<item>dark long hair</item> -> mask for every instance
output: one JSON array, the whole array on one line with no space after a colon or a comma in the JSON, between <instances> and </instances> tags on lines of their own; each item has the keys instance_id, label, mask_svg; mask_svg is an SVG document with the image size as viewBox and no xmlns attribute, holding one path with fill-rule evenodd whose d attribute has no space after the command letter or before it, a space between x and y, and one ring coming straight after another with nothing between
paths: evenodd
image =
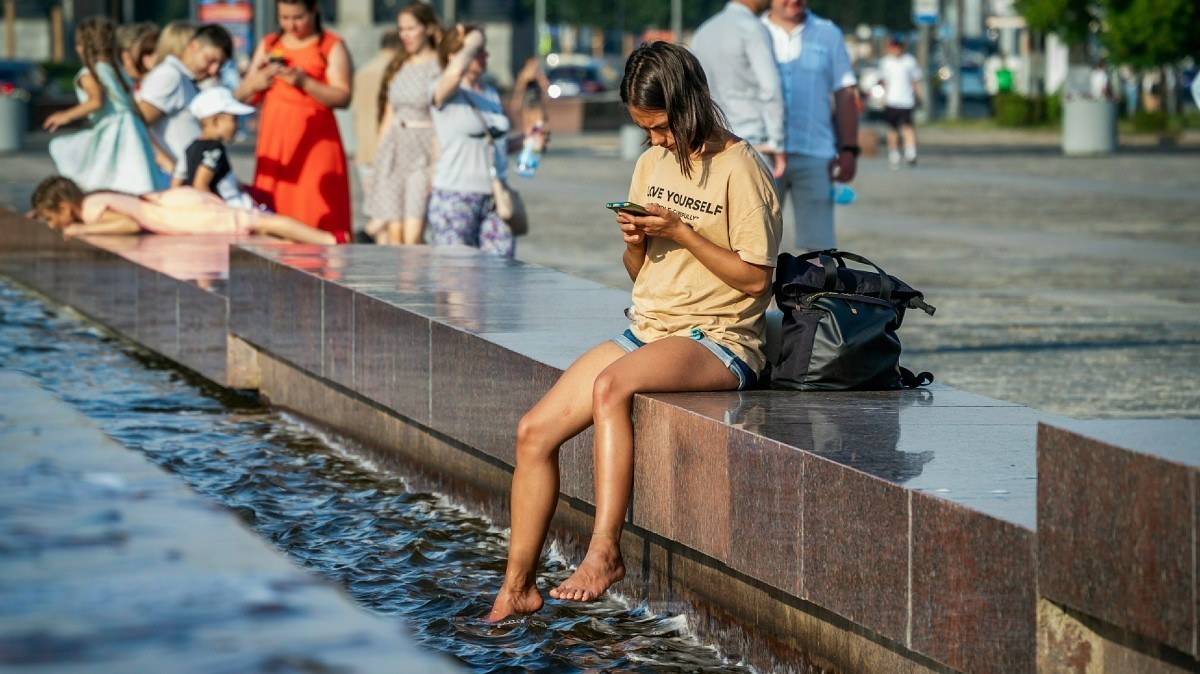
<instances>
[{"instance_id":1,"label":"dark long hair","mask_svg":"<svg viewBox=\"0 0 1200 674\"><path fill-rule=\"evenodd\" d=\"M668 126L675 140L675 155L684 176L691 178L691 156L702 149L706 141L719 137L727 127L725 117L712 98L704 72L698 60L685 46L660 41L643 44L631 54L627 61L620 91L622 102L627 106L648 111L661 111L666 113Z\"/></svg>"},{"instance_id":2,"label":"dark long hair","mask_svg":"<svg viewBox=\"0 0 1200 674\"><path fill-rule=\"evenodd\" d=\"M439 63L443 69L446 67L453 56L459 52L465 44L465 37L473 31L482 29L479 25L471 24L463 24L463 29L461 33L455 29L446 30L438 44L438 53Z\"/></svg>"},{"instance_id":3,"label":"dark long hair","mask_svg":"<svg viewBox=\"0 0 1200 674\"><path fill-rule=\"evenodd\" d=\"M324 38L324 32L320 8L318 0L276 0L276 7L280 4L303 5L306 11L313 13L315 17L314 22L315 28L315 32L319 40ZM281 25L277 30L274 44L282 39L284 31Z\"/></svg>"},{"instance_id":4,"label":"dark long hair","mask_svg":"<svg viewBox=\"0 0 1200 674\"><path fill-rule=\"evenodd\" d=\"M427 28L432 27L435 29L429 39L429 44L436 51L442 39L443 32L439 24L437 15L431 6L423 2L415 1L404 6L398 11L398 15L408 14ZM377 104L377 121L382 121L388 102L388 89L392 79L403 65L409 55L402 44L396 49L396 54L389 63L384 73Z\"/></svg>"}]
</instances>

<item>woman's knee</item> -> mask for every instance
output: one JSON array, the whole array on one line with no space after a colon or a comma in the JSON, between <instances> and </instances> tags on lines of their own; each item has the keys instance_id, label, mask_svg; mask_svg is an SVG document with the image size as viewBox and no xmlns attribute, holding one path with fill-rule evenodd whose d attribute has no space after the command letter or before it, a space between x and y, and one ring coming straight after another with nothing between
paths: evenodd
<instances>
[{"instance_id":1,"label":"woman's knee","mask_svg":"<svg viewBox=\"0 0 1200 674\"><path fill-rule=\"evenodd\" d=\"M554 458L558 450L557 444L553 439L553 429L549 421L542 418L533 412L528 412L518 421L517 430L516 458L519 463L530 461L542 461Z\"/></svg>"},{"instance_id":2,"label":"woman's knee","mask_svg":"<svg viewBox=\"0 0 1200 674\"><path fill-rule=\"evenodd\" d=\"M597 376L593 385L593 409L596 413L618 407L627 407L633 393L617 375L610 368L603 371Z\"/></svg>"}]
</instances>

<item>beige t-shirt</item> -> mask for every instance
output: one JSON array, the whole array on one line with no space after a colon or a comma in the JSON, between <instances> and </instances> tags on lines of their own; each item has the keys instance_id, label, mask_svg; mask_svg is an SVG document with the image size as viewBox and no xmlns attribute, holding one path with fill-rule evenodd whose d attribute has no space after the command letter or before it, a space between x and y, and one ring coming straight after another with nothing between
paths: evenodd
<instances>
[{"instance_id":1,"label":"beige t-shirt","mask_svg":"<svg viewBox=\"0 0 1200 674\"><path fill-rule=\"evenodd\" d=\"M639 159L630 185L629 200L643 205L657 203L678 213L683 221L703 237L721 247L736 252L743 261L774 268L782 233L781 209L770 173L755 150L744 140L702 162L693 163L691 179L684 178L674 155L664 148L649 148ZM753 297L724 283L683 247L665 238L652 237L648 240L646 258L635 280L633 290L633 334L646 343L673 335L688 336L695 327L711 340L726 347L758 373L763 369L764 314L771 296Z\"/></svg>"}]
</instances>

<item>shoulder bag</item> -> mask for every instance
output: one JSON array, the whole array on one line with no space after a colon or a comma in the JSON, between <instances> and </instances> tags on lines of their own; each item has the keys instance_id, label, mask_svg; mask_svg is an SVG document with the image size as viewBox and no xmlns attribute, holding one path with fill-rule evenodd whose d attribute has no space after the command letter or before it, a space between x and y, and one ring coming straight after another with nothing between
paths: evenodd
<instances>
[{"instance_id":1,"label":"shoulder bag","mask_svg":"<svg viewBox=\"0 0 1200 674\"><path fill-rule=\"evenodd\" d=\"M491 181L493 198L497 214L509 227L515 237L527 234L529 229L528 215L523 200L518 192L507 185L498 174L494 163L495 141L489 131L490 127L479 110L469 96L464 96L483 126L488 145L487 160Z\"/></svg>"}]
</instances>

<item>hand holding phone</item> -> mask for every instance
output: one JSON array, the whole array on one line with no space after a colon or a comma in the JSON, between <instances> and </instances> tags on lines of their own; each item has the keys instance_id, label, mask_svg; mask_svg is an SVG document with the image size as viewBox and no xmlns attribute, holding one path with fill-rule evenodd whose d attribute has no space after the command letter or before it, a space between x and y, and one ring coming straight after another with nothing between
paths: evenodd
<instances>
[{"instance_id":1,"label":"hand holding phone","mask_svg":"<svg viewBox=\"0 0 1200 674\"><path fill-rule=\"evenodd\" d=\"M641 216L650 214L644 207L636 203L627 201L607 202L606 208L618 212L624 211Z\"/></svg>"}]
</instances>

